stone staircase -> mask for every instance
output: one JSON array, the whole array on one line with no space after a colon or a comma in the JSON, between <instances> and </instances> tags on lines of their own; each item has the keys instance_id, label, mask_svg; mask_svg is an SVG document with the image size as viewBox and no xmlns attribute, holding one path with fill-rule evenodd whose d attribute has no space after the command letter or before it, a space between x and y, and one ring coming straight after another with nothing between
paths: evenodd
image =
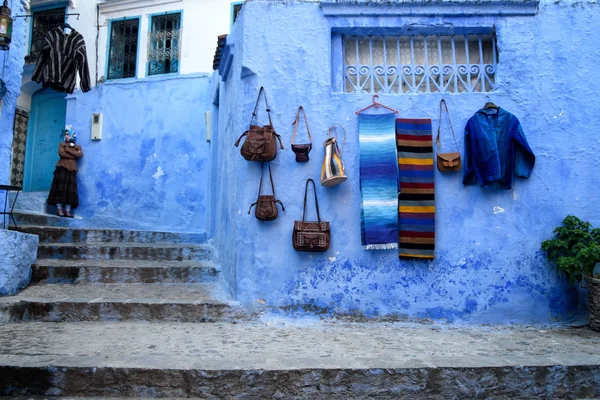
<instances>
[{"instance_id":1,"label":"stone staircase","mask_svg":"<svg viewBox=\"0 0 600 400\"><path fill-rule=\"evenodd\" d=\"M48 215L18 214L19 231L39 235L38 259L32 270L32 284L16 296L0 298L0 322L42 321L47 322L108 321L196 322L231 321L241 316L241 311L222 288L219 268L215 261L214 249L206 244L206 235L103 229L83 229L66 227L72 220Z\"/></svg>"}]
</instances>

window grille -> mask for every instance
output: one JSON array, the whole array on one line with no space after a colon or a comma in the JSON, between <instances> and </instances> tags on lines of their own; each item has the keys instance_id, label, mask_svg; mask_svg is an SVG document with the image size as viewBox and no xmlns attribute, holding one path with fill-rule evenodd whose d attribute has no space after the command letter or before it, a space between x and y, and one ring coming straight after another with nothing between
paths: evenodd
<instances>
[{"instance_id":1,"label":"window grille","mask_svg":"<svg viewBox=\"0 0 600 400\"><path fill-rule=\"evenodd\" d=\"M136 77L137 56L139 27L139 18L111 22L110 43L108 66L108 74L107 79L114 79Z\"/></svg>"},{"instance_id":2,"label":"window grille","mask_svg":"<svg viewBox=\"0 0 600 400\"><path fill-rule=\"evenodd\" d=\"M415 36L344 36L344 87L346 93L424 93L439 92L444 93L487 92L496 89L496 76L497 58L496 37L492 34L479 34L477 35L437 35Z\"/></svg>"},{"instance_id":3,"label":"window grille","mask_svg":"<svg viewBox=\"0 0 600 400\"><path fill-rule=\"evenodd\" d=\"M44 46L46 34L51 30L62 25L65 21L66 7L60 7L52 9L37 12L33 12L31 38L31 44L29 54L26 58L26 63L36 63Z\"/></svg>"},{"instance_id":4,"label":"window grille","mask_svg":"<svg viewBox=\"0 0 600 400\"><path fill-rule=\"evenodd\" d=\"M151 24L150 37L148 42L149 46L148 57L148 75L153 75L171 73L175 73L179 71L179 54L181 27L181 13L173 13L152 17Z\"/></svg>"}]
</instances>

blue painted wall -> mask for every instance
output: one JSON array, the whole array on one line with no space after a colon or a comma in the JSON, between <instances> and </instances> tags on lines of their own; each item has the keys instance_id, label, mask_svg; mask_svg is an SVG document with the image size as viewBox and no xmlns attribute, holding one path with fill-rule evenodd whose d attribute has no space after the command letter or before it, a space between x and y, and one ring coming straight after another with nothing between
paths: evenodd
<instances>
[{"instance_id":1,"label":"blue painted wall","mask_svg":"<svg viewBox=\"0 0 600 400\"><path fill-rule=\"evenodd\" d=\"M13 22L13 29L12 42L9 51L0 51L0 78L4 81L7 86L7 94L2 100L3 105L0 114L0 183L5 184L9 182L10 176L10 165L14 118L17 101L20 91L26 46L25 40L27 25L23 19L19 19ZM11 12L12 16L24 13L23 7L20 1L13 1Z\"/></svg>"},{"instance_id":2,"label":"blue painted wall","mask_svg":"<svg viewBox=\"0 0 600 400\"><path fill-rule=\"evenodd\" d=\"M600 29L600 7L594 2L542 1L537 16L403 17L385 16L326 18L315 2L248 0L228 39L231 67L219 87L218 139L211 144L211 153L219 155L212 173L217 175L210 197L218 200L214 209L215 229L211 234L219 251L225 274L237 298L246 305L377 317L388 316L476 323L540 323L586 319L585 291L573 288L548 265L540 250L540 244L569 212L600 226L597 208L600 198L595 188L599 186L600 138L596 133L600 118L596 101L600 88L600 77L595 73L600 51L593 38ZM529 180L517 180L511 191L497 191L462 185L461 174L436 174L436 261L399 261L396 251L362 251L360 237L359 153L355 111L371 103L371 96L334 93L332 87L331 31L333 26L383 29L434 24L496 27L500 57L497 91L491 95L493 101L519 117L538 162ZM332 246L326 254L295 253L291 243L293 220L301 218L304 183L309 176L318 180L328 125L336 122L343 124L349 133L344 156L349 180L335 189L318 188L322 217L332 223ZM276 221L264 223L247 214L248 206L255 201L261 165L243 160L233 143L247 128L259 86L266 86L275 127L284 138L286 147L272 164L278 197L287 207ZM380 96L382 102L402 111L399 116L432 118L435 130L438 124L437 109L441 96L436 94ZM308 164L297 164L289 147L295 111L300 104L306 109L315 144ZM445 95L460 141L465 123L485 102L485 94ZM268 15L269 24L256 23Z\"/></svg>"},{"instance_id":3,"label":"blue painted wall","mask_svg":"<svg viewBox=\"0 0 600 400\"><path fill-rule=\"evenodd\" d=\"M210 79L207 74L171 77L155 77L142 80L109 81L84 94L78 91L67 99L67 121L78 134L78 143L83 146L84 157L80 160L78 177L80 206L76 212L83 220L77 221L80 226L183 232L205 232L207 205L206 196L209 172L204 109L208 108ZM91 141L92 113L103 113L103 140Z\"/></svg>"}]
</instances>

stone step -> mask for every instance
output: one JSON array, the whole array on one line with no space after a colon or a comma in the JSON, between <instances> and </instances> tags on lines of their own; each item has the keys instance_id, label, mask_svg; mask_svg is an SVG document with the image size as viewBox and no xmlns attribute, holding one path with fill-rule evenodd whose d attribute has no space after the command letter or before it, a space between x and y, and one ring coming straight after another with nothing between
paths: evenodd
<instances>
[{"instance_id":1,"label":"stone step","mask_svg":"<svg viewBox=\"0 0 600 400\"><path fill-rule=\"evenodd\" d=\"M32 285L15 296L0 297L0 323L37 321L48 322L111 321L142 321L199 322L232 321L237 318L241 318L241 314L236 304L228 300L227 296L216 289L214 285L206 284L81 284L67 285Z\"/></svg>"},{"instance_id":2,"label":"stone step","mask_svg":"<svg viewBox=\"0 0 600 400\"><path fill-rule=\"evenodd\" d=\"M220 269L214 264L210 262L184 261L147 261L125 260L71 260L49 259L38 259L32 269L32 283L58 284L91 283L187 283L216 282Z\"/></svg>"},{"instance_id":3,"label":"stone step","mask_svg":"<svg viewBox=\"0 0 600 400\"><path fill-rule=\"evenodd\" d=\"M123 244L130 243L141 243L154 244L163 243L170 244L193 243L197 244L206 243L206 234L202 233L178 233L128 230L108 229L76 229L64 227L33 225L19 225L18 229L20 232L38 235L41 243L111 243L115 242Z\"/></svg>"},{"instance_id":4,"label":"stone step","mask_svg":"<svg viewBox=\"0 0 600 400\"><path fill-rule=\"evenodd\" d=\"M600 391L600 335L587 329L560 329L544 327L453 327L418 324L386 323L330 323L273 319L263 322L196 324L164 323L148 324L144 323L10 324L0 325L0 395L119 397L123 396L220 399L418 399L531 398L563 399L572 398L599 398Z\"/></svg>"},{"instance_id":5,"label":"stone step","mask_svg":"<svg viewBox=\"0 0 600 400\"><path fill-rule=\"evenodd\" d=\"M18 225L54 226L55 227L80 227L83 222L75 213L75 218L67 218L45 213L36 213L14 210L14 216Z\"/></svg>"},{"instance_id":6,"label":"stone step","mask_svg":"<svg viewBox=\"0 0 600 400\"><path fill-rule=\"evenodd\" d=\"M51 243L41 243L38 247L38 258L43 259L49 258L58 259L77 259L110 260L116 259L125 260L178 261L201 261L212 260L214 255L212 247L207 245L185 244L108 244L89 244Z\"/></svg>"}]
</instances>

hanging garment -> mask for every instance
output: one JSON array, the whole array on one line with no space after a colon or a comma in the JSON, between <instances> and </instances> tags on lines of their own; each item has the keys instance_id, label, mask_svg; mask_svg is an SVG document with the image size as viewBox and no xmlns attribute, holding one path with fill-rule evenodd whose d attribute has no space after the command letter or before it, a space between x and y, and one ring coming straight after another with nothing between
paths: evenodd
<instances>
[{"instance_id":1,"label":"hanging garment","mask_svg":"<svg viewBox=\"0 0 600 400\"><path fill-rule=\"evenodd\" d=\"M32 80L60 92L73 93L75 87L77 74L79 74L80 80L80 87L83 92L88 92L91 88L91 83L84 39L80 33L73 29L69 34L65 34L62 29L57 27L46 34L44 46L33 74Z\"/></svg>"},{"instance_id":2,"label":"hanging garment","mask_svg":"<svg viewBox=\"0 0 600 400\"><path fill-rule=\"evenodd\" d=\"M535 162L535 156L529 146L521 125L517 117L500 107L480 110L470 118L465 128L465 163L463 184L477 183L481 186L490 186L509 190L512 186L514 175L527 178L531 175Z\"/></svg>"},{"instance_id":3,"label":"hanging garment","mask_svg":"<svg viewBox=\"0 0 600 400\"><path fill-rule=\"evenodd\" d=\"M399 238L399 257L433 259L435 244L435 208L434 185L434 162L432 142L432 128L430 119L396 119L396 137L398 160L400 192L398 196Z\"/></svg>"},{"instance_id":4,"label":"hanging garment","mask_svg":"<svg viewBox=\"0 0 600 400\"><path fill-rule=\"evenodd\" d=\"M366 114L362 113L358 115L360 154L360 177L362 201L362 236L362 245L365 250L381 250L398 248L398 193L397 162L395 143L395 113L375 114Z\"/></svg>"}]
</instances>

